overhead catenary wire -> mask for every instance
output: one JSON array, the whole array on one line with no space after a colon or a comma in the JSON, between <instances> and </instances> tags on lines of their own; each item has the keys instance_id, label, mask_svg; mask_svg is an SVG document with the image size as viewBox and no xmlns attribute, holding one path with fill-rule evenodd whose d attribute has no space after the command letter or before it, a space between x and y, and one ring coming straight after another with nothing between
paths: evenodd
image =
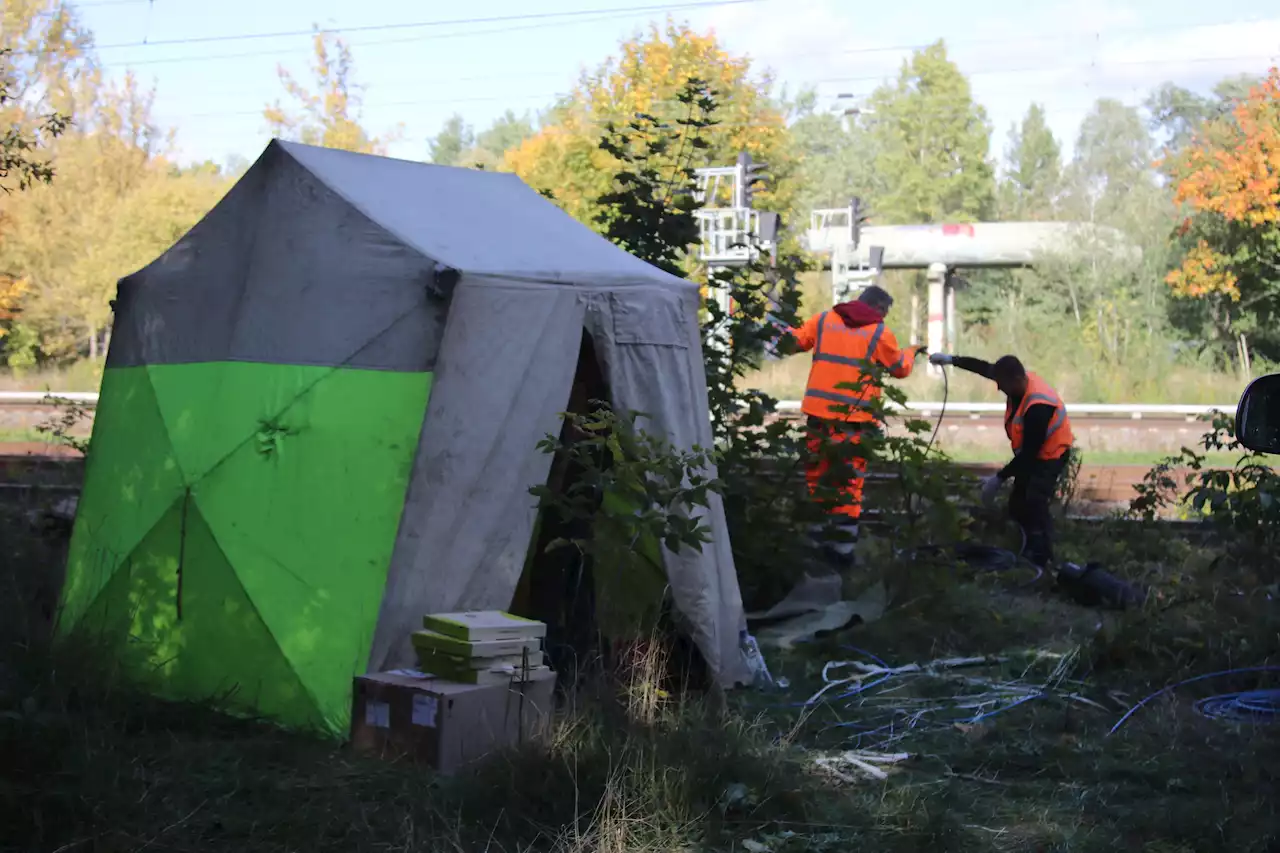
<instances>
[{"instance_id":1,"label":"overhead catenary wire","mask_svg":"<svg viewBox=\"0 0 1280 853\"><path fill-rule=\"evenodd\" d=\"M311 29L299 29L273 33L247 33L191 37L167 40L124 42L96 46L98 50L138 48L150 53L157 47L216 41L220 42L313 35L317 33L338 34L450 26L464 26L486 23L552 19L552 25L571 25L593 16L597 21L658 11L696 11L699 7L711 8L773 1L767 0L703 0L695 2L643 6L570 10L562 12L496 16ZM947 39L948 46L978 46L1079 40L1096 48L1101 39L1221 27L1256 25L1274 20L1270 18L1248 18L1231 20L1122 28L1108 31L1099 30L1057 31L1050 33L1012 35L998 38ZM849 48L827 51L808 51L772 54L767 59L810 58L817 56L852 56L907 52L928 47L933 42L922 42ZM132 60L128 57L116 60L130 65L232 59L281 54L279 48L259 51ZM386 41L353 42L351 46L377 45L523 30L522 26L506 29L455 32L441 36L433 35ZM121 4L143 5L149 0L115 0ZM1104 66L1112 64L1095 60L1087 65ZM849 82L860 78L833 78Z\"/></svg>"},{"instance_id":2,"label":"overhead catenary wire","mask_svg":"<svg viewBox=\"0 0 1280 853\"><path fill-rule=\"evenodd\" d=\"M484 22L538 20L543 22L532 26L565 25L586 21L593 14L598 20L662 10L670 11L771 1L765 0L705 0L693 3L570 10L554 12L337 27L264 33L245 33L101 45L98 49L112 49L128 47L151 48L164 45L310 35L316 33L347 33L465 25ZM1100 69L1114 65L1123 66L1201 62L1234 62L1273 57L1184 57L1113 62L1098 62L1013 69L983 69L967 72L967 76L1021 74L1037 70ZM391 108L445 104L490 103L503 100L527 102L563 98L565 92L519 95L505 95L425 99L366 103L368 108ZM1203 22L1117 30L1106 35L1117 35L1241 25L1270 19ZM209 57L194 56L168 57L124 61L124 65L197 61L220 58L241 58L253 55L280 55L277 49ZM209 111L168 117L172 119L197 119L260 115L263 109ZM912 49L924 46L904 44L844 49L830 54L851 55ZM1099 31L1019 36L1020 40L1061 40L1103 34ZM399 41L409 41L427 38L453 38L476 34L499 33L505 30L488 30L419 36ZM818 83L884 79L892 74L858 77L831 78ZM968 40L975 44L996 43L1002 39ZM753 122L723 126L754 127ZM493 74L488 78L499 82L506 78ZM957 104L957 113L963 111L968 104ZM510 27L506 31L520 30L527 27ZM951 114L943 109L938 116ZM149 0L138 0L139 6ZM462 78L452 82L468 82ZM967 43L959 39L954 44ZM362 88L377 88L371 84ZM772 127L767 122L760 127Z\"/></svg>"},{"instance_id":3,"label":"overhead catenary wire","mask_svg":"<svg viewBox=\"0 0 1280 853\"><path fill-rule=\"evenodd\" d=\"M982 70L964 73L966 77L983 76L1020 75L1035 71L1096 70L1112 66L1110 64L1082 63L1077 65L1064 65ZM1274 59L1275 55L1237 56L1226 57L1173 58L1116 64L1127 66L1135 64L1147 65L1253 61ZM941 117L957 117L965 115L977 101L974 97L942 99L941 104L913 114ZM475 101L510 100L515 101L536 99L550 101L572 95L572 89L559 91L488 96L466 96L448 101L460 103ZM197 113L176 115L171 118L198 118L256 114L262 110L213 110ZM443 99L411 99L391 102L366 102L366 107L384 107L407 106L438 102ZM432 82L445 83L469 82L481 79L497 83L527 79L523 76L507 78L500 75L492 75L482 78L450 78ZM887 73L856 78L846 78L845 82L854 79L877 81L888 79L892 74ZM260 96L260 92L243 92L227 90L218 94L231 95ZM362 87L367 90L376 88L376 84L367 84ZM757 126L755 122L743 122L740 126ZM855 97L869 97L875 92L866 92ZM758 123L763 127L772 127L772 124ZM1081 84L1081 88L1089 88L1088 84ZM540 75L548 78L553 74Z\"/></svg>"},{"instance_id":4,"label":"overhead catenary wire","mask_svg":"<svg viewBox=\"0 0 1280 853\"><path fill-rule=\"evenodd\" d=\"M269 32L248 32L193 36L148 41L144 40L109 43L96 46L96 50L110 50L234 42L313 36L317 34L346 34L526 21L559 19L568 20L579 17L605 14L618 15L634 15L668 11L683 11L778 2L778 0L701 0L694 2L640 5L628 7L599 7L583 9L470 17L342 26L302 28ZM46 50L14 51L19 55L34 56L52 53Z\"/></svg>"},{"instance_id":5,"label":"overhead catenary wire","mask_svg":"<svg viewBox=\"0 0 1280 853\"><path fill-rule=\"evenodd\" d=\"M573 90L520 94L487 95L438 98L416 98L391 101L368 101L362 105L367 109L381 109L441 105L459 105L473 103L492 103L499 102L532 104L537 101L553 103L573 96ZM232 110L216 110L164 116L166 121L227 118L238 116L262 116L265 106L254 109ZM941 118L966 116L979 101L973 100L958 100L952 104L913 113L916 117L923 115ZM744 122L720 122L715 125L721 128L752 128L771 129L779 127L779 122L748 121ZM606 121L625 121L631 117L619 114L611 117L594 117L586 124L602 129ZM1087 115L1092 109L1091 105L1075 109L1058 111L1059 116ZM1249 57L1220 57L1211 61L1238 61ZM784 119L783 123L789 126L795 121ZM1128 104L1135 108L1141 104ZM496 81L502 78L489 77Z\"/></svg>"}]
</instances>

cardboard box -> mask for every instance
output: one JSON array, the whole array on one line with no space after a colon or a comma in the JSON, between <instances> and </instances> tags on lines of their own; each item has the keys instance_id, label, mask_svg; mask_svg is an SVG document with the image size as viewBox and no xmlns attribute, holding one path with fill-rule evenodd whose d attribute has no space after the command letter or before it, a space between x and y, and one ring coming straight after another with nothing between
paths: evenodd
<instances>
[{"instance_id":1,"label":"cardboard box","mask_svg":"<svg viewBox=\"0 0 1280 853\"><path fill-rule=\"evenodd\" d=\"M530 681L497 685L473 685L450 682L408 669L355 677L350 741L356 751L391 757L409 755L447 774L500 750L543 736L548 730L552 715L555 673L549 670L530 674Z\"/></svg>"}]
</instances>

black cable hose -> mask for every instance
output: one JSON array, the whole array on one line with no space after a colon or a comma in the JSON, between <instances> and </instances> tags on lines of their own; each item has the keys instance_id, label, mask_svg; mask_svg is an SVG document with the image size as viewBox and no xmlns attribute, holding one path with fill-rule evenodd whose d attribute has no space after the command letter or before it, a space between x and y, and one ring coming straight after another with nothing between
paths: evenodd
<instances>
[{"instance_id":1,"label":"black cable hose","mask_svg":"<svg viewBox=\"0 0 1280 853\"><path fill-rule=\"evenodd\" d=\"M949 397L949 375L945 368L941 370L944 383L944 391L941 408L932 434L926 447L925 456L927 458L932 449L939 432L942 421L945 415Z\"/></svg>"}]
</instances>

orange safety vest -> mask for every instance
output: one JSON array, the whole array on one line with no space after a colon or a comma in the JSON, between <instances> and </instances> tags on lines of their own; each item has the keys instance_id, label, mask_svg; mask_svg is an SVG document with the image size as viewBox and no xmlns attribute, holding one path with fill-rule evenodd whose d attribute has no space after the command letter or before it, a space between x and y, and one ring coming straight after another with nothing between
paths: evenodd
<instances>
[{"instance_id":1,"label":"orange safety vest","mask_svg":"<svg viewBox=\"0 0 1280 853\"><path fill-rule=\"evenodd\" d=\"M1027 389L1015 411L1011 400L1006 403L1005 428L1015 454L1021 450L1023 441L1023 420L1028 407L1038 404L1048 404L1055 407L1056 412L1047 429L1045 439L1036 458L1046 461L1059 459L1073 444L1074 436L1065 405L1055 390L1034 373L1027 373L1028 383Z\"/></svg>"},{"instance_id":2,"label":"orange safety vest","mask_svg":"<svg viewBox=\"0 0 1280 853\"><path fill-rule=\"evenodd\" d=\"M819 317L810 373L802 406L803 414L825 419L856 422L866 422L875 420L869 406L881 396L881 387L864 379L866 369L874 360L878 348L887 343L896 352L896 339L883 322L851 329L838 316L833 319L830 312L825 312ZM911 356L908 352L900 352L895 364L883 365L892 371L900 371ZM839 386L865 382L859 391ZM847 405L849 412L839 411Z\"/></svg>"}]
</instances>

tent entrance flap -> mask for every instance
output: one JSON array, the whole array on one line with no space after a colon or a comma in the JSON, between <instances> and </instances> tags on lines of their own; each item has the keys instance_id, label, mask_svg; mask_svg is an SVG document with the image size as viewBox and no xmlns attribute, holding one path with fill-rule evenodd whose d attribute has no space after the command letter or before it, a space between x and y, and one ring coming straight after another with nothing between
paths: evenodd
<instances>
[{"instance_id":1,"label":"tent entrance flap","mask_svg":"<svg viewBox=\"0 0 1280 853\"><path fill-rule=\"evenodd\" d=\"M596 592L589 558L573 545L550 549L552 542L582 540L590 536L590 517L566 517L554 507L542 505L530 541L529 552L512 607L515 613L547 623L546 649L553 668L563 676L569 675L584 662L596 659L599 628L595 614ZM566 413L585 416L596 410L596 403L609 400L610 394L590 336L584 329ZM551 491L561 494L580 484L584 472L580 464L567 449L576 436L567 418L559 429L561 447L553 457L546 484Z\"/></svg>"}]
</instances>

